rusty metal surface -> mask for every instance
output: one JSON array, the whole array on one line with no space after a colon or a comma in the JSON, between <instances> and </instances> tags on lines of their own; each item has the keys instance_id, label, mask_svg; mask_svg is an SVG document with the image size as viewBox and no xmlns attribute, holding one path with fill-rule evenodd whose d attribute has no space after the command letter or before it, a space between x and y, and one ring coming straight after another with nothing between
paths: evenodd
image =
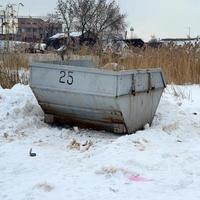
<instances>
[{"instance_id":1,"label":"rusty metal surface","mask_svg":"<svg viewBox=\"0 0 200 200\"><path fill-rule=\"evenodd\" d=\"M51 123L62 124L66 124L72 126L78 126L82 128L89 128L97 130L104 130L117 133L124 133L128 131L123 123L114 122L106 120L107 121L96 121L92 119L86 119L75 116L67 115L58 115L54 113L53 115L49 114L51 115L48 114L48 118L49 116L53 117L52 121L49 122Z\"/></svg>"},{"instance_id":2,"label":"rusty metal surface","mask_svg":"<svg viewBox=\"0 0 200 200\"><path fill-rule=\"evenodd\" d=\"M80 111L80 109L78 109L78 114L73 109L67 109L63 107L51 104L41 103L40 101L40 106L41 106L45 113L54 115L59 116L63 116L64 118L71 119L69 118L73 119L78 118L84 120L91 120L98 121L104 123L124 123L123 117L121 112L117 111L108 111L104 110L98 111L98 112L93 109L85 109ZM64 112L62 111L67 110Z\"/></svg>"}]
</instances>

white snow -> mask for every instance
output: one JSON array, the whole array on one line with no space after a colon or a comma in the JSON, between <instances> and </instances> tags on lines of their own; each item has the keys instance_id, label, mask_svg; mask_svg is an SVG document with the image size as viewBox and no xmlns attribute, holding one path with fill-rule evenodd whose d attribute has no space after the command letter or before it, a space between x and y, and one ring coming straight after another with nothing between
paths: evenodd
<instances>
[{"instance_id":1,"label":"white snow","mask_svg":"<svg viewBox=\"0 0 200 200\"><path fill-rule=\"evenodd\" d=\"M161 40L161 42L167 45L171 43L172 43L178 46L182 46L190 44L193 45L200 44L199 40L186 40L172 41L171 40L165 41Z\"/></svg>"},{"instance_id":2,"label":"white snow","mask_svg":"<svg viewBox=\"0 0 200 200\"><path fill-rule=\"evenodd\" d=\"M80 37L82 34L82 32L71 32L70 35L72 37Z\"/></svg>"},{"instance_id":3,"label":"white snow","mask_svg":"<svg viewBox=\"0 0 200 200\"><path fill-rule=\"evenodd\" d=\"M168 86L163 95L151 128L147 125L144 130L131 135L116 135L109 133L90 130L83 130L76 127L72 128L56 127L49 126L43 122L43 113L38 104L29 87L17 84L11 89L2 89L0 86L0 200L42 200L46 199L55 200L55 199L64 200L68 199L73 200L108 200L112 199L119 200L189 200L199 200L200 196L200 97L200 85L182 86ZM29 157L29 151L31 147L37 155L36 157Z\"/></svg>"},{"instance_id":4,"label":"white snow","mask_svg":"<svg viewBox=\"0 0 200 200\"><path fill-rule=\"evenodd\" d=\"M63 38L68 35L65 33L58 33L49 38L52 39L58 39ZM80 32L71 32L70 35L72 37L79 37L83 34Z\"/></svg>"},{"instance_id":5,"label":"white snow","mask_svg":"<svg viewBox=\"0 0 200 200\"><path fill-rule=\"evenodd\" d=\"M29 45L29 43L20 41L17 41L13 40L15 41L0 40L0 50L2 50L6 48L7 48L8 45L10 49L13 50L16 48L21 47L28 47Z\"/></svg>"},{"instance_id":6,"label":"white snow","mask_svg":"<svg viewBox=\"0 0 200 200\"><path fill-rule=\"evenodd\" d=\"M50 39L59 39L64 37L65 35L65 33L58 33L50 37Z\"/></svg>"},{"instance_id":7,"label":"white snow","mask_svg":"<svg viewBox=\"0 0 200 200\"><path fill-rule=\"evenodd\" d=\"M66 46L64 45L61 46L61 47L57 49L57 52L61 52L65 50L66 50Z\"/></svg>"},{"instance_id":8,"label":"white snow","mask_svg":"<svg viewBox=\"0 0 200 200\"><path fill-rule=\"evenodd\" d=\"M34 45L34 49L39 50L43 50L44 51L45 50L47 45L44 43L37 43Z\"/></svg>"}]
</instances>

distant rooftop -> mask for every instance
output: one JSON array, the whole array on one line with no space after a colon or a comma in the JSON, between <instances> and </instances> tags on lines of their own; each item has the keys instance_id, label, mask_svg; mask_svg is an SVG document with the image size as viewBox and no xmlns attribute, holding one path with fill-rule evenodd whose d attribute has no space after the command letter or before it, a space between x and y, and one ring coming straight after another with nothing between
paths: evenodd
<instances>
[{"instance_id":1,"label":"distant rooftop","mask_svg":"<svg viewBox=\"0 0 200 200\"><path fill-rule=\"evenodd\" d=\"M200 39L199 37L194 37L196 38L164 38L160 40L162 41L195 41Z\"/></svg>"},{"instance_id":2,"label":"distant rooftop","mask_svg":"<svg viewBox=\"0 0 200 200\"><path fill-rule=\"evenodd\" d=\"M18 16L18 18L31 18L42 19L46 19L48 17L44 16Z\"/></svg>"}]
</instances>

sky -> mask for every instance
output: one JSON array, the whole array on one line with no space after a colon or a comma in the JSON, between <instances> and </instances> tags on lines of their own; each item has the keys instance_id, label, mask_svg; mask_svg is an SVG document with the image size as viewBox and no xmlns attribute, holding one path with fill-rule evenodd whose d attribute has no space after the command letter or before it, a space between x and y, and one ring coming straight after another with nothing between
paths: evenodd
<instances>
[{"instance_id":1,"label":"sky","mask_svg":"<svg viewBox=\"0 0 200 200\"><path fill-rule=\"evenodd\" d=\"M200 0L115 0L120 4L121 12L127 14L128 32L132 26L134 29L134 35L148 41L152 36L156 36L157 38L178 37L186 37L189 33L189 28L190 30L191 37L195 37L200 34L200 27L199 23L200 19ZM21 2L24 4L24 7L20 7L19 15L43 16L47 14L53 12L56 5L57 0L0 0L0 5L4 6L8 3L13 3L17 4Z\"/></svg>"}]
</instances>

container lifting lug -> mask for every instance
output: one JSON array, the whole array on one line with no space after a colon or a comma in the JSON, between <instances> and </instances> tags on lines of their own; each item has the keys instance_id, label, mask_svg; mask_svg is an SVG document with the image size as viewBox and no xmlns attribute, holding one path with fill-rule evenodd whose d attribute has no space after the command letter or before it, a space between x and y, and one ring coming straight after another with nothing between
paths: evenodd
<instances>
[{"instance_id":1,"label":"container lifting lug","mask_svg":"<svg viewBox=\"0 0 200 200\"><path fill-rule=\"evenodd\" d=\"M135 74L132 74L132 87L131 91L132 90L131 92L135 97L136 93L136 85Z\"/></svg>"},{"instance_id":2,"label":"container lifting lug","mask_svg":"<svg viewBox=\"0 0 200 200\"><path fill-rule=\"evenodd\" d=\"M152 73L150 72L148 72L148 89L147 93L151 92L150 91L155 89L155 88L152 84Z\"/></svg>"}]
</instances>

